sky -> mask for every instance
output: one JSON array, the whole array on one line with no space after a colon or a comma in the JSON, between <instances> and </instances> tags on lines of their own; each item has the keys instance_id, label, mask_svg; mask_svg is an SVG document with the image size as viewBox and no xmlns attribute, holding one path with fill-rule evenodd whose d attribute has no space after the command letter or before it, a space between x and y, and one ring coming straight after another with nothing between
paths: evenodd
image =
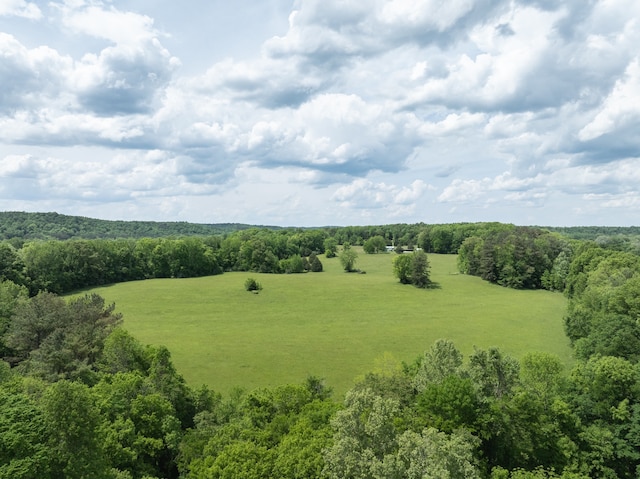
<instances>
[{"instance_id":1,"label":"sky","mask_svg":"<svg viewBox=\"0 0 640 479\"><path fill-rule=\"evenodd\" d=\"M638 0L195 0L180 2L171 0L0 0L0 211L48 211L106 219L238 223L287 226L359 225L496 221L526 225L562 226L589 225L627 226L640 224L640 7Z\"/></svg>"}]
</instances>

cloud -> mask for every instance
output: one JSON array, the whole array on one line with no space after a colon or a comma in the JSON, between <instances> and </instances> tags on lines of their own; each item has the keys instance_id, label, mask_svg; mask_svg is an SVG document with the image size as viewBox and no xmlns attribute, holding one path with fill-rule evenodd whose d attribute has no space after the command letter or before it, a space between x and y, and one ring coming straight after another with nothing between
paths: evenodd
<instances>
[{"instance_id":1,"label":"cloud","mask_svg":"<svg viewBox=\"0 0 640 479\"><path fill-rule=\"evenodd\" d=\"M343 207L365 209L387 209L394 210L400 207L405 207L414 205L422 196L428 187L424 181L420 180L416 180L407 186L388 185L384 183L375 183L369 180L363 179L357 179L346 185L340 187L333 193L332 200L339 202Z\"/></svg>"},{"instance_id":2,"label":"cloud","mask_svg":"<svg viewBox=\"0 0 640 479\"><path fill-rule=\"evenodd\" d=\"M32 178L36 176L36 171L34 158L30 155L10 155L5 157L0 165L0 178Z\"/></svg>"},{"instance_id":3,"label":"cloud","mask_svg":"<svg viewBox=\"0 0 640 479\"><path fill-rule=\"evenodd\" d=\"M468 180L454 179L451 184L444 189L442 193L438 196L437 201L441 202L460 203L467 203L480 199L490 188L491 180L487 178L480 180Z\"/></svg>"},{"instance_id":4,"label":"cloud","mask_svg":"<svg viewBox=\"0 0 640 479\"><path fill-rule=\"evenodd\" d=\"M302 67L294 60L277 60L265 58L252 62L236 62L229 59L218 63L208 70L205 75L192 81L191 86L195 89L204 93L227 94L236 100L251 103L263 108L274 109L289 107L295 108L307 101L314 95L326 87L331 81L331 75L317 75L309 71L302 71Z\"/></svg>"},{"instance_id":5,"label":"cloud","mask_svg":"<svg viewBox=\"0 0 640 479\"><path fill-rule=\"evenodd\" d=\"M21 17L32 20L38 20L42 18L42 13L39 7L34 3L23 0L3 0L0 4L0 16L12 16Z\"/></svg>"},{"instance_id":6,"label":"cloud","mask_svg":"<svg viewBox=\"0 0 640 479\"><path fill-rule=\"evenodd\" d=\"M247 144L249 156L264 165L273 164L284 164L311 167L322 171L352 175L363 175L372 170L395 172L401 170L406 159L412 152L416 139L406 116L389 111L384 105L368 103L357 95L333 94L322 94L305 103L297 111L281 116L277 122L258 123L253 126Z\"/></svg>"},{"instance_id":7,"label":"cloud","mask_svg":"<svg viewBox=\"0 0 640 479\"><path fill-rule=\"evenodd\" d=\"M86 54L78 64L70 80L72 89L76 93L81 106L99 115L113 115L147 113L159 106L159 96L161 96L179 62L169 54L156 39L151 39L148 43L136 46L117 46L105 48L99 55Z\"/></svg>"},{"instance_id":8,"label":"cloud","mask_svg":"<svg viewBox=\"0 0 640 479\"><path fill-rule=\"evenodd\" d=\"M637 56L628 66L623 77L616 82L612 91L604 100L594 118L583 128L578 132L578 138L582 141L588 141L610 133L616 130L632 126L636 131L640 131L640 106L638 102L640 95L640 63Z\"/></svg>"},{"instance_id":9,"label":"cloud","mask_svg":"<svg viewBox=\"0 0 640 479\"><path fill-rule=\"evenodd\" d=\"M490 18L506 4L502 1L476 0L455 0L443 3L431 0L410 1L404 0L361 2L342 2L335 0L311 0L298 3L289 18L289 31L283 36L274 37L265 43L265 51L272 57L302 57L310 63L333 69L347 65L354 59L377 55L406 44L413 44L422 46L434 44L445 45L465 36L467 29Z\"/></svg>"},{"instance_id":10,"label":"cloud","mask_svg":"<svg viewBox=\"0 0 640 479\"><path fill-rule=\"evenodd\" d=\"M45 46L29 49L24 46L12 35L0 31L0 114L10 114L18 110L37 108L56 99L65 80L65 76L72 69L72 60L68 57L60 55L54 50Z\"/></svg>"},{"instance_id":11,"label":"cloud","mask_svg":"<svg viewBox=\"0 0 640 479\"><path fill-rule=\"evenodd\" d=\"M82 2L66 2L62 4L54 4L61 12L63 16L63 25L74 32L107 40L116 44L136 45L145 44L158 37L159 32L155 30L153 19L148 16L130 12L123 12L114 7L106 8L100 3L87 5Z\"/></svg>"}]
</instances>

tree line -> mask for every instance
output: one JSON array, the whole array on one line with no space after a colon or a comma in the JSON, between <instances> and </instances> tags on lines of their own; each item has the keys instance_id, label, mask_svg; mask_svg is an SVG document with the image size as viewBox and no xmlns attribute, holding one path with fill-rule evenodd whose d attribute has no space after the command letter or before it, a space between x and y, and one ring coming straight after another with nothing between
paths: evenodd
<instances>
[{"instance_id":1,"label":"tree line","mask_svg":"<svg viewBox=\"0 0 640 479\"><path fill-rule=\"evenodd\" d=\"M48 291L60 294L88 287L142 279L195 277L220 274L226 271L252 271L266 273L291 273L323 270L316 253L323 252L325 235L314 231L291 233L268 230L251 229L234 233L225 237L219 236L172 238L160 238L47 241L30 241L17 248L9 242L0 242L0 279L7 279L26 287L33 296L39 291Z\"/></svg>"},{"instance_id":2,"label":"tree line","mask_svg":"<svg viewBox=\"0 0 640 479\"><path fill-rule=\"evenodd\" d=\"M95 239L136 238L150 237L189 236L197 235L202 236L228 233L254 227L250 225L233 223L203 224L183 222L125 221L102 220L77 216L64 215L56 213L0 212L0 240L11 240L15 242L38 239L42 240ZM269 227L274 230L281 229L277 227Z\"/></svg>"},{"instance_id":3,"label":"tree line","mask_svg":"<svg viewBox=\"0 0 640 479\"><path fill-rule=\"evenodd\" d=\"M88 287L141 279L178 277L192 277L220 274L226 271L248 271L266 273L285 273L322 270L317 256L323 253L329 258L337 255L339 245L362 245L366 253L384 252L390 246L399 252L416 248L428 253L456 253L469 238L490 238L494 233L511 234L519 229L511 225L492 223L445 225L391 225L376 227L358 227L303 229L294 228L286 229L251 228L224 234L199 236L96 239L0 241L0 277L27 287L31 295L43 290L61 294ZM522 287L536 287L528 282ZM532 230L541 234L542 230Z\"/></svg>"}]
</instances>

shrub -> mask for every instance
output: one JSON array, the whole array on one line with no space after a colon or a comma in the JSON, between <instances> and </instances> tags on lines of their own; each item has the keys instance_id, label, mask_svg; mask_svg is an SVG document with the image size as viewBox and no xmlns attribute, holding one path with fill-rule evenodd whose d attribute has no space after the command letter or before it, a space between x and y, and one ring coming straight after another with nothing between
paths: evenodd
<instances>
[{"instance_id":1,"label":"shrub","mask_svg":"<svg viewBox=\"0 0 640 479\"><path fill-rule=\"evenodd\" d=\"M262 285L253 278L247 278L247 279L244 284L246 292L247 291L258 291L262 290Z\"/></svg>"}]
</instances>

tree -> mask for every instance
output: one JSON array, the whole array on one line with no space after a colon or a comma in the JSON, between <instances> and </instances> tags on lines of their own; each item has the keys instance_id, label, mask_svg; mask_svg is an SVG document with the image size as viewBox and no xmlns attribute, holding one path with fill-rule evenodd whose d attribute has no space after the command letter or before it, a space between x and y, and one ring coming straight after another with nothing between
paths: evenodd
<instances>
[{"instance_id":1,"label":"tree","mask_svg":"<svg viewBox=\"0 0 640 479\"><path fill-rule=\"evenodd\" d=\"M438 383L432 383L418 396L417 405L418 412L426 419L426 423L442 431L450 433L459 428L475 429L479 406L479 401L472 381L468 378L463 378L458 375L453 374L448 376Z\"/></svg>"},{"instance_id":2,"label":"tree","mask_svg":"<svg viewBox=\"0 0 640 479\"><path fill-rule=\"evenodd\" d=\"M332 237L330 237L325 239L323 244L325 252L326 258L332 258L336 256L337 252L338 243L336 239Z\"/></svg>"},{"instance_id":3,"label":"tree","mask_svg":"<svg viewBox=\"0 0 640 479\"><path fill-rule=\"evenodd\" d=\"M95 370L107 337L121 321L121 315L114 312L115 305L105 306L105 300L97 294L86 295L75 299L68 304L62 299L51 293L40 293L29 301L18 307L13 317L7 337L7 344L15 350L24 363L23 367L38 375L49 379L70 378L78 378Z\"/></svg>"},{"instance_id":4,"label":"tree","mask_svg":"<svg viewBox=\"0 0 640 479\"><path fill-rule=\"evenodd\" d=\"M357 254L351 247L350 243L345 243L339 257L341 264L346 272L353 272L355 263L357 259Z\"/></svg>"},{"instance_id":5,"label":"tree","mask_svg":"<svg viewBox=\"0 0 640 479\"><path fill-rule=\"evenodd\" d=\"M316 253L312 253L308 258L310 270L312 272L322 272L323 270L323 266L320 260L315 254Z\"/></svg>"},{"instance_id":6,"label":"tree","mask_svg":"<svg viewBox=\"0 0 640 479\"><path fill-rule=\"evenodd\" d=\"M427 288L431 284L430 277L430 266L426 254L421 249L412 253L412 261L411 280L413 285L419 288Z\"/></svg>"},{"instance_id":7,"label":"tree","mask_svg":"<svg viewBox=\"0 0 640 479\"><path fill-rule=\"evenodd\" d=\"M246 291L258 291L262 290L262 285L257 281L253 278L247 278L247 280L245 280L244 286Z\"/></svg>"},{"instance_id":8,"label":"tree","mask_svg":"<svg viewBox=\"0 0 640 479\"><path fill-rule=\"evenodd\" d=\"M434 428L426 428L419 434L413 431L406 431L398 437L398 448L396 453L387 455L379 466L375 468L374 478L405 478L409 479L438 478L451 478L480 479L482 476L474 453L479 441L467 431L459 430L449 435Z\"/></svg>"},{"instance_id":9,"label":"tree","mask_svg":"<svg viewBox=\"0 0 640 479\"><path fill-rule=\"evenodd\" d=\"M517 360L507 355L503 355L498 348L490 348L487 350L475 349L470 358L468 369L471 378L476 385L481 396L485 398L490 398L499 399L510 394L517 383L519 379L519 364Z\"/></svg>"},{"instance_id":10,"label":"tree","mask_svg":"<svg viewBox=\"0 0 640 479\"><path fill-rule=\"evenodd\" d=\"M452 341L445 339L438 339L424 354L413 380L413 384L416 390L420 392L426 389L428 385L441 382L449 376L460 373L459 372L463 362L463 357Z\"/></svg>"},{"instance_id":11,"label":"tree","mask_svg":"<svg viewBox=\"0 0 640 479\"><path fill-rule=\"evenodd\" d=\"M301 273L305 272L305 263L302 257L298 253L286 259L281 260L281 268L286 274L297 273Z\"/></svg>"},{"instance_id":12,"label":"tree","mask_svg":"<svg viewBox=\"0 0 640 479\"><path fill-rule=\"evenodd\" d=\"M401 254L394 258L393 264L394 274L399 280L403 284L410 284L411 282L412 259L409 255Z\"/></svg>"},{"instance_id":13,"label":"tree","mask_svg":"<svg viewBox=\"0 0 640 479\"><path fill-rule=\"evenodd\" d=\"M12 392L0 387L0 479L21 479L44 478L50 477L51 452L47 443L47 432L42 409L33 398L26 394L19 392Z\"/></svg>"},{"instance_id":14,"label":"tree","mask_svg":"<svg viewBox=\"0 0 640 479\"><path fill-rule=\"evenodd\" d=\"M49 449L52 456L52 477L63 477L72 479L95 478L107 478L109 474L106 458L104 457L99 430L101 419L98 409L94 405L95 400L90 391L85 385L76 382L60 381L49 387L42 399L49 443Z\"/></svg>"},{"instance_id":15,"label":"tree","mask_svg":"<svg viewBox=\"0 0 640 479\"><path fill-rule=\"evenodd\" d=\"M28 298L28 291L24 286L20 286L9 280L0 280L0 359L12 354L12 350L5 345L5 336L9 329L12 317L19 304L27 302Z\"/></svg>"},{"instance_id":16,"label":"tree","mask_svg":"<svg viewBox=\"0 0 640 479\"><path fill-rule=\"evenodd\" d=\"M367 388L362 390L348 392L345 399L345 408L337 412L331 421L334 432L333 445L325 451L325 476L331 479L363 479L373 477L372 471L383 461L385 455L392 453L396 447L396 437L397 433L394 418L398 415L399 405L397 401L380 397Z\"/></svg>"},{"instance_id":17,"label":"tree","mask_svg":"<svg viewBox=\"0 0 640 479\"><path fill-rule=\"evenodd\" d=\"M412 284L417 287L422 288L428 288L432 284L430 280L430 268L426 253L419 249L410 255L406 254L402 254L394 258L393 264L395 277L396 275L402 284Z\"/></svg>"},{"instance_id":18,"label":"tree","mask_svg":"<svg viewBox=\"0 0 640 479\"><path fill-rule=\"evenodd\" d=\"M381 235L377 235L370 238L364 242L363 247L364 252L368 254L372 254L386 252L386 241Z\"/></svg>"}]
</instances>

